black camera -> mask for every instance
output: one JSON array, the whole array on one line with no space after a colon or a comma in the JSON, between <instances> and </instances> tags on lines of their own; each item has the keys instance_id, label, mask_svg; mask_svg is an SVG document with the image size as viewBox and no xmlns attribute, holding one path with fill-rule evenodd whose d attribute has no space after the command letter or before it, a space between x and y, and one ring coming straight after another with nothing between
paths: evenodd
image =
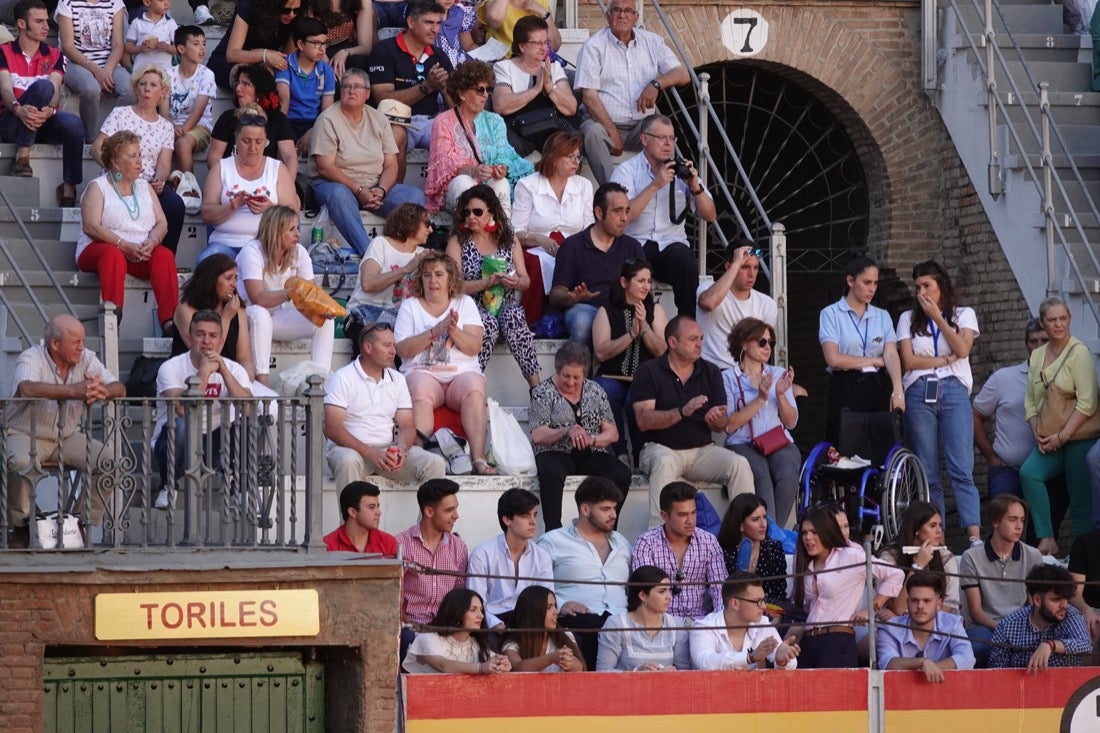
<instances>
[{"instance_id":1,"label":"black camera","mask_svg":"<svg viewBox=\"0 0 1100 733\"><path fill-rule=\"evenodd\" d=\"M690 182L693 176L692 168L688 165L687 161L679 156L675 156L671 162L674 163L674 175L678 178L686 182Z\"/></svg>"}]
</instances>

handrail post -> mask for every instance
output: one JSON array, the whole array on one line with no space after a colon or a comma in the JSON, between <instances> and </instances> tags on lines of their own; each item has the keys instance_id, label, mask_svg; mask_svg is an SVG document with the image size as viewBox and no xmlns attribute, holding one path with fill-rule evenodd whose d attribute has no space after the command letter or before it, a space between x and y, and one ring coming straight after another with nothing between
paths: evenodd
<instances>
[{"instance_id":1,"label":"handrail post","mask_svg":"<svg viewBox=\"0 0 1100 733\"><path fill-rule=\"evenodd\" d=\"M770 250L772 295L777 304L777 310L775 359L777 365L786 367L789 363L789 339L787 318L788 314L787 269L787 261L785 227L782 223L776 222L772 224L770 240Z\"/></svg>"},{"instance_id":2,"label":"handrail post","mask_svg":"<svg viewBox=\"0 0 1100 733\"><path fill-rule=\"evenodd\" d=\"M865 598L868 621L869 658L873 669L876 665L877 656L876 645L876 629L877 619L874 606L875 589L874 585L873 566L874 556L872 552L872 545L870 541L864 541L863 546L866 561L865 578Z\"/></svg>"},{"instance_id":3,"label":"handrail post","mask_svg":"<svg viewBox=\"0 0 1100 733\"><path fill-rule=\"evenodd\" d=\"M709 170L708 166L702 165L702 161L706 160L709 149L708 139L709 125L709 118L706 111L710 103L709 84L710 73L704 72L699 74L699 103L697 107L699 118L699 137L697 143L699 167L698 172L699 182L703 189L707 189L707 185ZM699 220L697 228L698 248L698 264L700 277L705 277L707 270L708 225L705 221Z\"/></svg>"},{"instance_id":4,"label":"handrail post","mask_svg":"<svg viewBox=\"0 0 1100 733\"><path fill-rule=\"evenodd\" d=\"M1050 142L1050 127L1049 82L1039 82L1039 102L1041 134L1043 183L1043 201L1046 253L1048 275L1047 296L1058 293L1057 284L1055 280L1055 242L1054 221L1055 211L1053 201L1053 163Z\"/></svg>"},{"instance_id":5,"label":"handrail post","mask_svg":"<svg viewBox=\"0 0 1100 733\"><path fill-rule=\"evenodd\" d=\"M997 87L995 66L996 56L995 50L996 42L996 36L993 26L993 19L992 0L985 0L984 5L985 22L984 37L986 49L987 89L987 105L989 146L988 183L990 193L996 200L1003 191L1003 185L997 138Z\"/></svg>"},{"instance_id":6,"label":"handrail post","mask_svg":"<svg viewBox=\"0 0 1100 733\"><path fill-rule=\"evenodd\" d=\"M937 30L937 0L922 0L922 83L924 91L934 91L937 87L937 47L938 43Z\"/></svg>"},{"instance_id":7,"label":"handrail post","mask_svg":"<svg viewBox=\"0 0 1100 733\"><path fill-rule=\"evenodd\" d=\"M307 378L307 386L302 394L308 400L307 413L307 428L305 526L305 533L300 547L308 551L323 548L321 541L323 534L323 469L324 461L322 417L323 413L324 381L319 375L312 375Z\"/></svg>"},{"instance_id":8,"label":"handrail post","mask_svg":"<svg viewBox=\"0 0 1100 733\"><path fill-rule=\"evenodd\" d=\"M205 395L204 387L197 374L187 378L184 393L183 409L185 413L185 436L176 431L175 440L185 440L185 460L182 475L175 478L178 482L182 477L184 510L184 524L182 544L189 544L201 547L205 545L205 525L200 523L201 509L204 494L203 487L206 481L206 473L204 463L204 418L209 418L208 430L213 431L217 426L213 424L213 416L208 414L208 407L202 399ZM173 461L174 445L169 445L168 461ZM175 418L170 404L167 408L169 421ZM172 505L170 489L168 506Z\"/></svg>"}]
</instances>

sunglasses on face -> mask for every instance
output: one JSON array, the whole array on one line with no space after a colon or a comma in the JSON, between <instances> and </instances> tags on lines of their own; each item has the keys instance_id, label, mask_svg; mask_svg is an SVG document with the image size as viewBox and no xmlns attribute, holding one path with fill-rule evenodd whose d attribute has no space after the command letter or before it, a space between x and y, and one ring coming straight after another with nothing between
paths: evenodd
<instances>
[{"instance_id":1,"label":"sunglasses on face","mask_svg":"<svg viewBox=\"0 0 1100 733\"><path fill-rule=\"evenodd\" d=\"M477 218L482 217L485 213L485 209L478 207L471 208L465 208L460 211L460 216L464 219L468 218L472 215Z\"/></svg>"},{"instance_id":2,"label":"sunglasses on face","mask_svg":"<svg viewBox=\"0 0 1100 733\"><path fill-rule=\"evenodd\" d=\"M300 8L289 8L285 7L281 9L280 14L284 16L290 15L291 16L297 16L300 12Z\"/></svg>"},{"instance_id":3,"label":"sunglasses on face","mask_svg":"<svg viewBox=\"0 0 1100 733\"><path fill-rule=\"evenodd\" d=\"M479 86L470 89L481 96L488 96L492 88L485 86Z\"/></svg>"},{"instance_id":4,"label":"sunglasses on face","mask_svg":"<svg viewBox=\"0 0 1100 733\"><path fill-rule=\"evenodd\" d=\"M762 348L766 346L773 349L777 342L773 339L760 338L756 342L758 346Z\"/></svg>"}]
</instances>

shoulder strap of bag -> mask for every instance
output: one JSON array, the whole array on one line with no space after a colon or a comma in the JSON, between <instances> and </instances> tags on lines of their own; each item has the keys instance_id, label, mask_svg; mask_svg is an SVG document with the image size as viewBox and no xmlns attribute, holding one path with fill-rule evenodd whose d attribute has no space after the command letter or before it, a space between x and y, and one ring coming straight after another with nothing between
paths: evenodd
<instances>
[{"instance_id":1,"label":"shoulder strap of bag","mask_svg":"<svg viewBox=\"0 0 1100 733\"><path fill-rule=\"evenodd\" d=\"M1083 345L1080 341L1073 344L1060 355L1061 362L1054 374L1044 388L1043 398L1040 402L1039 407L1040 411L1050 390L1054 385L1058 376L1064 367L1070 354L1078 346Z\"/></svg>"},{"instance_id":2,"label":"shoulder strap of bag","mask_svg":"<svg viewBox=\"0 0 1100 733\"><path fill-rule=\"evenodd\" d=\"M737 384L740 395L740 401L742 409L747 408L747 403L743 389L743 388L740 382L740 375L744 373L739 370L735 375L735 379ZM755 436L752 424L752 417L750 417L747 423L749 428L750 436L750 441L755 441Z\"/></svg>"},{"instance_id":3,"label":"shoulder strap of bag","mask_svg":"<svg viewBox=\"0 0 1100 733\"><path fill-rule=\"evenodd\" d=\"M471 147L472 152L479 165L484 163L479 153L478 146L476 142L467 128L465 122L456 109L455 115L463 132Z\"/></svg>"}]
</instances>

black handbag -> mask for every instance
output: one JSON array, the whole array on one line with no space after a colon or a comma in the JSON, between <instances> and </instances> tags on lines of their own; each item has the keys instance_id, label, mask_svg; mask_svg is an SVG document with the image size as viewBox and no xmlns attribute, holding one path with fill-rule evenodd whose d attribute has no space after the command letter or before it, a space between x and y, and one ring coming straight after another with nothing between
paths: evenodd
<instances>
[{"instance_id":1,"label":"black handbag","mask_svg":"<svg viewBox=\"0 0 1100 733\"><path fill-rule=\"evenodd\" d=\"M129 373L125 384L128 397L138 397L153 398L157 396L156 386L158 373L161 366L167 359L166 357L151 357L140 353L135 359Z\"/></svg>"},{"instance_id":2,"label":"black handbag","mask_svg":"<svg viewBox=\"0 0 1100 733\"><path fill-rule=\"evenodd\" d=\"M547 138L552 134L562 129L562 119L556 108L552 106L544 106L522 111L510 116L509 123L516 134L540 148Z\"/></svg>"}]
</instances>

